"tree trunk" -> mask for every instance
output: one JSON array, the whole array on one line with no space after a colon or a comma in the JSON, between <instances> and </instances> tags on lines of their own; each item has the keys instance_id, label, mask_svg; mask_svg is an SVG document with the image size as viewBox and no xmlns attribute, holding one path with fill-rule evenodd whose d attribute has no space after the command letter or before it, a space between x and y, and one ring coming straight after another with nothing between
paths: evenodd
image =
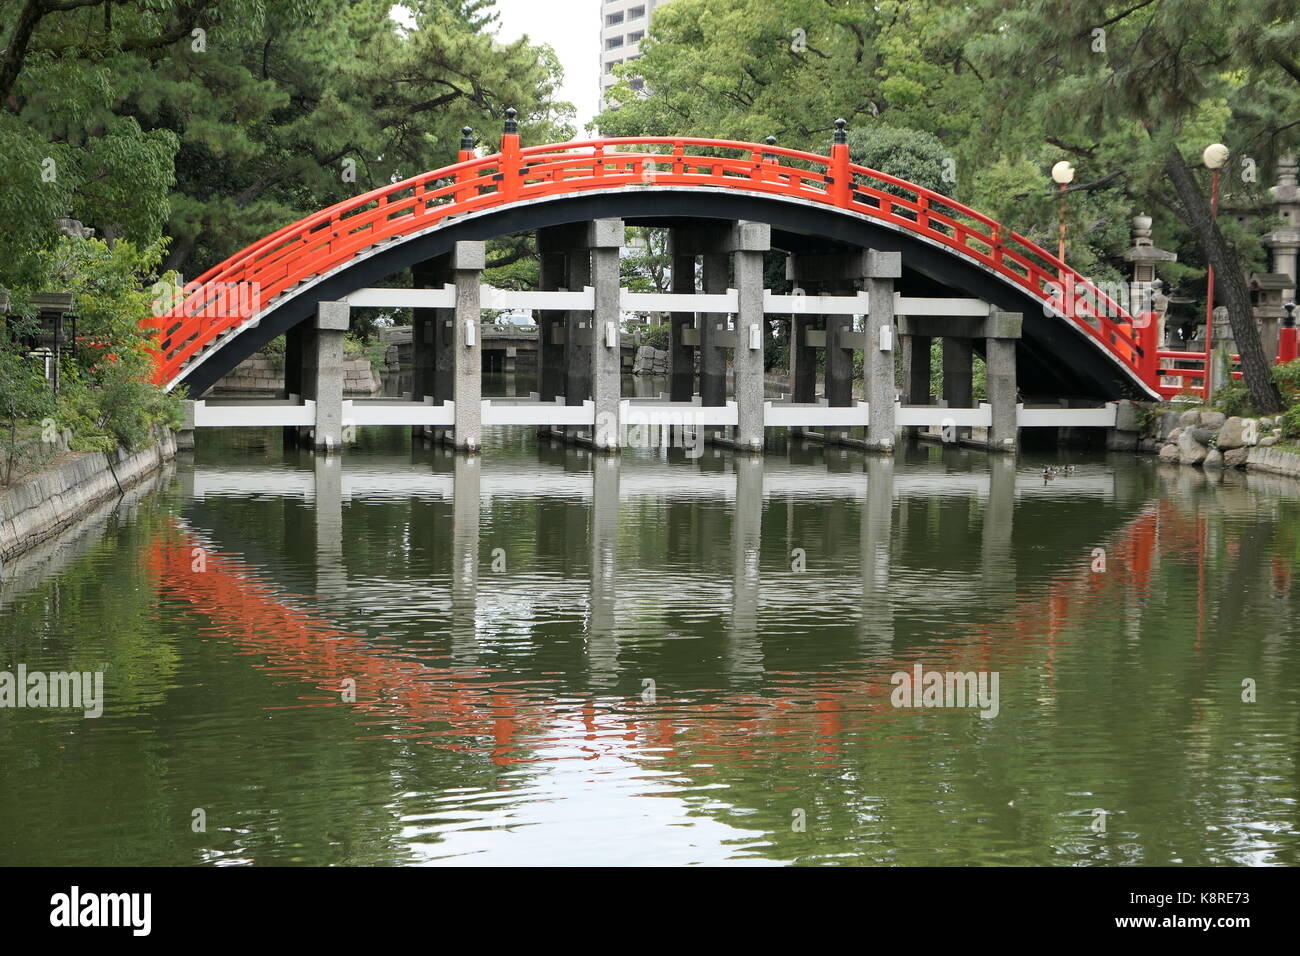
<instances>
[{"instance_id":1,"label":"tree trunk","mask_svg":"<svg viewBox=\"0 0 1300 956\"><path fill-rule=\"evenodd\" d=\"M1228 246L1213 218L1209 202L1178 150L1174 147L1166 158L1165 167L1206 261L1214 267L1217 296L1225 303L1241 361L1243 378L1255 408L1260 414L1272 415L1282 412L1281 396L1272 378L1254 318L1246 277L1239 262Z\"/></svg>"}]
</instances>

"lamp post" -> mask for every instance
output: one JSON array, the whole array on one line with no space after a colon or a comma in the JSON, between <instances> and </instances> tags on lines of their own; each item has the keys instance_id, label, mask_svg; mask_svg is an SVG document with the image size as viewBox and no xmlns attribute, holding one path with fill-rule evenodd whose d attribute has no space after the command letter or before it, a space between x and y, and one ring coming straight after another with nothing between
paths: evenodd
<instances>
[{"instance_id":1,"label":"lamp post","mask_svg":"<svg viewBox=\"0 0 1300 956\"><path fill-rule=\"evenodd\" d=\"M1074 168L1066 159L1058 162L1052 167L1051 174L1052 178L1059 186L1059 232L1058 257L1064 269L1066 233L1065 204L1066 187L1073 181L1075 172Z\"/></svg>"},{"instance_id":2,"label":"lamp post","mask_svg":"<svg viewBox=\"0 0 1300 956\"><path fill-rule=\"evenodd\" d=\"M1215 277L1213 265L1209 263L1207 275L1207 295L1205 329L1205 352L1203 388L1204 398L1208 404L1212 396L1213 388L1211 353ZM1215 143L1206 147L1203 153L1203 164L1212 172L1211 203L1211 218L1213 223L1217 218L1220 172L1228 159L1230 152L1226 146L1220 143Z\"/></svg>"}]
</instances>

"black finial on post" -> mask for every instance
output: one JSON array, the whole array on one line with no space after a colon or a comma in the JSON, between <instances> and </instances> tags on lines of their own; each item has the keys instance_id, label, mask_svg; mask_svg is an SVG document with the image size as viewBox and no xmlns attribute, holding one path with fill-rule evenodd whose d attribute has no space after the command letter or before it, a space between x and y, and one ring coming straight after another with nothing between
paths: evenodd
<instances>
[{"instance_id":1,"label":"black finial on post","mask_svg":"<svg viewBox=\"0 0 1300 956\"><path fill-rule=\"evenodd\" d=\"M519 112L512 107L507 109L505 112L506 119L504 131L507 134L518 134L518 125L516 119Z\"/></svg>"},{"instance_id":2,"label":"black finial on post","mask_svg":"<svg viewBox=\"0 0 1300 956\"><path fill-rule=\"evenodd\" d=\"M475 140L473 136L473 129L469 126L462 127L462 138L460 144L461 151L472 151L475 147Z\"/></svg>"},{"instance_id":3,"label":"black finial on post","mask_svg":"<svg viewBox=\"0 0 1300 956\"><path fill-rule=\"evenodd\" d=\"M1286 315L1283 321L1284 328L1295 328L1295 316L1296 302L1290 301L1283 306L1286 311Z\"/></svg>"},{"instance_id":4,"label":"black finial on post","mask_svg":"<svg viewBox=\"0 0 1300 956\"><path fill-rule=\"evenodd\" d=\"M834 135L834 143L837 145L845 144L847 141L847 134L846 132L847 120L843 118L839 118L835 122L836 129Z\"/></svg>"},{"instance_id":5,"label":"black finial on post","mask_svg":"<svg viewBox=\"0 0 1300 956\"><path fill-rule=\"evenodd\" d=\"M765 139L766 144L770 146L775 146L777 143L777 137L770 135Z\"/></svg>"}]
</instances>

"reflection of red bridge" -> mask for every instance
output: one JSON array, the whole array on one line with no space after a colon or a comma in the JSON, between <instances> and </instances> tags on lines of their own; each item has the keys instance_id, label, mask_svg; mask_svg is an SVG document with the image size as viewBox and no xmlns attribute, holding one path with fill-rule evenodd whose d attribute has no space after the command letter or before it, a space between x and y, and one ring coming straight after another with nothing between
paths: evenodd
<instances>
[{"instance_id":1,"label":"reflection of red bridge","mask_svg":"<svg viewBox=\"0 0 1300 956\"><path fill-rule=\"evenodd\" d=\"M537 686L495 677L493 669L434 666L377 649L369 639L340 630L312 611L296 608L240 560L205 551L205 570L193 570L195 539L183 533L155 543L148 561L161 593L182 600L213 623L217 633L247 653L261 655L266 662L254 665L277 678L314 684L320 695L303 698L306 706L347 706L361 716L363 725L385 727L384 736L425 741L454 751L486 754L500 766L540 759L520 754L560 742L579 743L590 759L610 744L623 751L649 747L661 752L689 751L692 756L726 755L745 760L775 752L808 753L810 742L831 761L844 731L891 718L889 675L918 661L946 670L998 670L1026 658L1043 659L1049 677L1062 632L1095 609L1103 595L1131 606L1147 598L1157 547L1165 554L1195 556L1204 577L1204 518L1185 519L1167 502L1145 510L1104 543L1106 571L1094 573L1091 553L1079 556L1079 568L984 627L875 669L870 677L826 675L783 694L780 675L771 675L774 696L734 694L691 707L666 698L647 706L637 698L587 699L578 709L538 699ZM356 680L356 703L343 703L341 693L346 679ZM1206 614L1199 608L1198 649Z\"/></svg>"}]
</instances>

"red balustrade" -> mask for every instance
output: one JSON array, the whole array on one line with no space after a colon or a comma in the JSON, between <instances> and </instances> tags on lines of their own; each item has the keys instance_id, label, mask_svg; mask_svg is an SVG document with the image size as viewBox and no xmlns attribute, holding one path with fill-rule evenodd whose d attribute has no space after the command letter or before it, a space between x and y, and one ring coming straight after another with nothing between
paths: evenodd
<instances>
[{"instance_id":1,"label":"red balustrade","mask_svg":"<svg viewBox=\"0 0 1300 956\"><path fill-rule=\"evenodd\" d=\"M182 303L141 323L156 332L156 382L169 387L177 382L190 361L291 288L342 265L374 245L423 231L452 217L523 201L616 188L688 187L731 190L796 199L853 212L921 236L983 266L1015 284L1101 344L1134 377L1154 389L1158 384L1150 348L1129 313L1092 283L1035 243L946 196L850 162L847 145L836 143L830 157L771 145L688 137L614 138L521 148L517 134L505 134L500 153L478 158L463 150L456 164L373 190L320 211L267 236L199 276Z\"/></svg>"}]
</instances>

